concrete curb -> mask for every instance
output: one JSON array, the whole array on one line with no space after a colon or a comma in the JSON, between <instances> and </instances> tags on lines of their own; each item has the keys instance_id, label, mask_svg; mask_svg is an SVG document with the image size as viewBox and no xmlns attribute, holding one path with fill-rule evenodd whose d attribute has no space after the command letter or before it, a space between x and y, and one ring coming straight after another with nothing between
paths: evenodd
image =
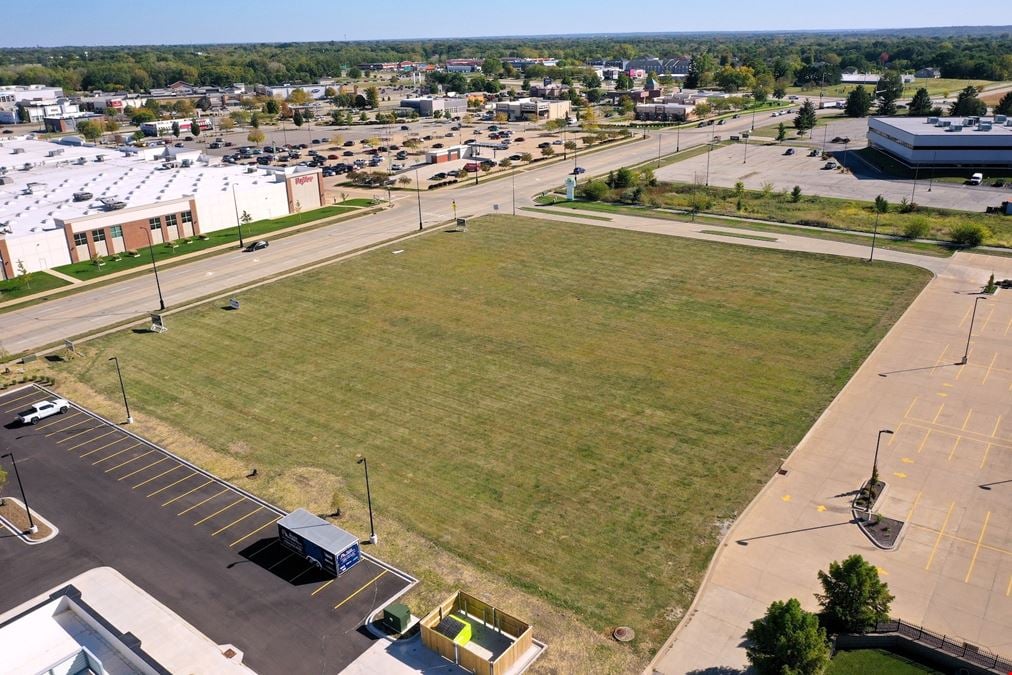
<instances>
[{"instance_id":1,"label":"concrete curb","mask_svg":"<svg viewBox=\"0 0 1012 675\"><path fill-rule=\"evenodd\" d=\"M25 533L19 530L5 518L0 515L0 523L9 530L26 544L31 545L37 545L47 542L56 537L59 533L59 529L36 511L32 510L32 519L47 526L51 530L50 534L43 538L34 540L29 538ZM12 497L5 497L4 499L18 505L27 511L28 510L20 500Z\"/></svg>"}]
</instances>

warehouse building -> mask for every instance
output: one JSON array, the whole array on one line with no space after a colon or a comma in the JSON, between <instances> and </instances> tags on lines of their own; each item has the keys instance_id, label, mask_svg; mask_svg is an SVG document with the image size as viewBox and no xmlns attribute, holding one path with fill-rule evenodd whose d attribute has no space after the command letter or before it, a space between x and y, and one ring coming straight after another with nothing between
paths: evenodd
<instances>
[{"instance_id":1,"label":"warehouse building","mask_svg":"<svg viewBox=\"0 0 1012 675\"><path fill-rule=\"evenodd\" d=\"M888 154L909 167L938 167L1001 168L1012 167L1012 119L1001 114L994 117L941 118L879 117L869 118L868 138L869 146Z\"/></svg>"},{"instance_id":2,"label":"warehouse building","mask_svg":"<svg viewBox=\"0 0 1012 675\"><path fill-rule=\"evenodd\" d=\"M568 118L571 108L571 104L569 100L554 101L531 98L521 98L514 101L503 101L496 103L495 110L497 114L502 113L507 115L509 121L543 121Z\"/></svg>"},{"instance_id":3,"label":"warehouse building","mask_svg":"<svg viewBox=\"0 0 1012 675\"><path fill-rule=\"evenodd\" d=\"M435 111L440 111L444 117L451 117L467 113L467 99L463 97L416 97L401 99L400 104L401 108L413 110L421 117L432 117Z\"/></svg>"},{"instance_id":4,"label":"warehouse building","mask_svg":"<svg viewBox=\"0 0 1012 675\"><path fill-rule=\"evenodd\" d=\"M148 246L236 226L244 211L255 221L318 208L324 203L321 170L305 167L272 167L258 168L222 164L219 158L203 155L200 150L157 145L145 148L125 147L113 150L87 145L75 136L49 143L30 136L0 142L0 278L12 278L21 267L30 272L94 258L123 253Z\"/></svg>"}]
</instances>

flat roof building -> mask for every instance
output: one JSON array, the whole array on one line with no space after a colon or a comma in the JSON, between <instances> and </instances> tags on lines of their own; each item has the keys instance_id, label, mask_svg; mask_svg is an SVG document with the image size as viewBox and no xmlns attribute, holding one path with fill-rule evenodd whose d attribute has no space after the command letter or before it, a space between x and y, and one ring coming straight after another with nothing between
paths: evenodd
<instances>
[{"instance_id":1,"label":"flat roof building","mask_svg":"<svg viewBox=\"0 0 1012 675\"><path fill-rule=\"evenodd\" d=\"M532 98L523 98L513 101L502 101L495 104L495 113L505 113L510 121L544 121L565 118L569 116L571 108L571 104L569 100L552 101Z\"/></svg>"},{"instance_id":2,"label":"flat roof building","mask_svg":"<svg viewBox=\"0 0 1012 675\"><path fill-rule=\"evenodd\" d=\"M901 117L869 117L867 135L869 146L888 154L909 167L964 167L969 168L1012 167L1012 119L1003 115L992 117L921 118Z\"/></svg>"},{"instance_id":3,"label":"flat roof building","mask_svg":"<svg viewBox=\"0 0 1012 675\"><path fill-rule=\"evenodd\" d=\"M637 120L656 121L684 121L694 113L695 106L690 104L672 103L647 103L645 104L637 104L635 108L635 115Z\"/></svg>"},{"instance_id":4,"label":"flat roof building","mask_svg":"<svg viewBox=\"0 0 1012 675\"><path fill-rule=\"evenodd\" d=\"M421 117L432 117L435 111L439 111L445 116L454 116L466 113L467 109L467 99L463 97L416 97L402 99L399 104L403 108L415 110Z\"/></svg>"},{"instance_id":5,"label":"flat roof building","mask_svg":"<svg viewBox=\"0 0 1012 675\"><path fill-rule=\"evenodd\" d=\"M148 235L154 245L235 226L244 211L254 220L273 218L320 207L324 199L320 170L307 167L249 167L223 164L219 158L206 156L199 150L165 146L106 148L86 144L75 136L51 142L28 137L0 139L0 279L12 278L21 266L29 272L108 255L120 254L148 246Z\"/></svg>"}]
</instances>

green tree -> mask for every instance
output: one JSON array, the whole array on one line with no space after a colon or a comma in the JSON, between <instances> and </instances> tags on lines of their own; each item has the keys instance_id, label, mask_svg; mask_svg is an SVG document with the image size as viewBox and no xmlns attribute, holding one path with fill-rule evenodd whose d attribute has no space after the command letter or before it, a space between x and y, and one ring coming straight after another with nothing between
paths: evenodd
<instances>
[{"instance_id":1,"label":"green tree","mask_svg":"<svg viewBox=\"0 0 1012 675\"><path fill-rule=\"evenodd\" d=\"M300 110L296 109L293 114L293 118L292 119L293 123L296 127L300 127L304 124L304 119Z\"/></svg>"},{"instance_id":2,"label":"green tree","mask_svg":"<svg viewBox=\"0 0 1012 675\"><path fill-rule=\"evenodd\" d=\"M746 652L748 660L760 675L817 675L824 671L829 662L830 651L825 629L819 626L818 619L814 614L804 611L797 599L792 598L785 602L776 601L771 604L762 618L755 620L745 634L748 641Z\"/></svg>"},{"instance_id":3,"label":"green tree","mask_svg":"<svg viewBox=\"0 0 1012 675\"><path fill-rule=\"evenodd\" d=\"M591 180L584 184L582 188L582 194L584 198L590 201L598 201L604 198L608 192L608 187L604 182Z\"/></svg>"},{"instance_id":4,"label":"green tree","mask_svg":"<svg viewBox=\"0 0 1012 675\"><path fill-rule=\"evenodd\" d=\"M858 85L847 97L845 105L845 114L850 117L858 118L867 116L871 108L873 99L872 94L865 89L862 85Z\"/></svg>"},{"instance_id":5,"label":"green tree","mask_svg":"<svg viewBox=\"0 0 1012 675\"><path fill-rule=\"evenodd\" d=\"M896 70L890 70L883 75L878 82L876 94L878 101L877 113L880 115L890 116L895 115L897 110L896 102L902 95L904 87L901 73Z\"/></svg>"},{"instance_id":6,"label":"green tree","mask_svg":"<svg viewBox=\"0 0 1012 675\"><path fill-rule=\"evenodd\" d=\"M223 131L231 131L235 127L235 123L231 117L221 117L218 122L219 128Z\"/></svg>"},{"instance_id":7,"label":"green tree","mask_svg":"<svg viewBox=\"0 0 1012 675\"><path fill-rule=\"evenodd\" d=\"M992 234L989 230L981 225L974 223L961 223L951 228L949 231L950 240L956 245L970 248L981 245Z\"/></svg>"},{"instance_id":8,"label":"green tree","mask_svg":"<svg viewBox=\"0 0 1012 675\"><path fill-rule=\"evenodd\" d=\"M541 149L541 153L543 157L548 158L552 157L556 153L550 144Z\"/></svg>"},{"instance_id":9,"label":"green tree","mask_svg":"<svg viewBox=\"0 0 1012 675\"><path fill-rule=\"evenodd\" d=\"M275 115L279 113L280 109L278 101L274 97L268 98L264 105L263 110L266 114Z\"/></svg>"},{"instance_id":10,"label":"green tree","mask_svg":"<svg viewBox=\"0 0 1012 675\"><path fill-rule=\"evenodd\" d=\"M766 88L762 86L757 86L753 88L752 95L754 101L760 104L765 103L769 96L769 94Z\"/></svg>"},{"instance_id":11,"label":"green tree","mask_svg":"<svg viewBox=\"0 0 1012 675\"><path fill-rule=\"evenodd\" d=\"M925 117L930 115L932 110L932 102L927 89L922 87L917 90L909 105L908 112L909 116L918 117Z\"/></svg>"},{"instance_id":12,"label":"green tree","mask_svg":"<svg viewBox=\"0 0 1012 675\"><path fill-rule=\"evenodd\" d=\"M799 185L795 185L791 192L791 200L793 203L797 203L801 201L802 195L802 190Z\"/></svg>"},{"instance_id":13,"label":"green tree","mask_svg":"<svg viewBox=\"0 0 1012 675\"><path fill-rule=\"evenodd\" d=\"M348 70L347 74L349 78L354 80L362 77L362 71L357 67L352 67Z\"/></svg>"},{"instance_id":14,"label":"green tree","mask_svg":"<svg viewBox=\"0 0 1012 675\"><path fill-rule=\"evenodd\" d=\"M882 214L888 212L889 206L888 200L881 195L879 195L875 198L874 205L874 209L877 213Z\"/></svg>"},{"instance_id":15,"label":"green tree","mask_svg":"<svg viewBox=\"0 0 1012 675\"><path fill-rule=\"evenodd\" d=\"M177 138L181 135L181 129L178 121L172 121L171 131L172 135Z\"/></svg>"},{"instance_id":16,"label":"green tree","mask_svg":"<svg viewBox=\"0 0 1012 675\"><path fill-rule=\"evenodd\" d=\"M154 121L156 118L156 114L148 108L143 108L143 107L134 111L130 117L131 124L135 126L139 126L144 123Z\"/></svg>"},{"instance_id":17,"label":"green tree","mask_svg":"<svg viewBox=\"0 0 1012 675\"><path fill-rule=\"evenodd\" d=\"M265 139L265 135L263 131L259 129L255 128L251 129L247 136L247 141L259 145L263 143Z\"/></svg>"},{"instance_id":18,"label":"green tree","mask_svg":"<svg viewBox=\"0 0 1012 675\"><path fill-rule=\"evenodd\" d=\"M815 595L821 605L824 624L834 631L860 632L873 627L880 621L888 619L890 603L895 598L889 593L888 585L880 580L878 569L856 553L841 562L834 561L830 564L828 573L820 570L817 575L825 592Z\"/></svg>"},{"instance_id":19,"label":"green tree","mask_svg":"<svg viewBox=\"0 0 1012 675\"><path fill-rule=\"evenodd\" d=\"M488 77L495 78L502 74L503 72L502 62L496 58L488 57L482 62L481 69L482 73Z\"/></svg>"},{"instance_id":20,"label":"green tree","mask_svg":"<svg viewBox=\"0 0 1012 675\"><path fill-rule=\"evenodd\" d=\"M77 126L77 131L88 141L92 142L101 137L103 131L103 127L101 123L86 120L81 122Z\"/></svg>"},{"instance_id":21,"label":"green tree","mask_svg":"<svg viewBox=\"0 0 1012 675\"><path fill-rule=\"evenodd\" d=\"M249 123L254 129L258 129L260 125L260 115L256 112L250 113Z\"/></svg>"},{"instance_id":22,"label":"green tree","mask_svg":"<svg viewBox=\"0 0 1012 675\"><path fill-rule=\"evenodd\" d=\"M773 97L779 100L783 99L786 95L786 89L781 85L777 85L773 91Z\"/></svg>"},{"instance_id":23,"label":"green tree","mask_svg":"<svg viewBox=\"0 0 1012 675\"><path fill-rule=\"evenodd\" d=\"M783 142L786 138L787 134L787 129L785 124L782 122L778 124L776 140L779 142Z\"/></svg>"},{"instance_id":24,"label":"green tree","mask_svg":"<svg viewBox=\"0 0 1012 675\"><path fill-rule=\"evenodd\" d=\"M1012 92L1007 92L1000 100L993 110L996 115L1012 115Z\"/></svg>"},{"instance_id":25,"label":"green tree","mask_svg":"<svg viewBox=\"0 0 1012 675\"><path fill-rule=\"evenodd\" d=\"M985 115L987 112L987 107L985 103L978 98L978 92L976 88L972 86L968 86L963 90L959 94L956 101L950 106L949 115L954 116L964 116Z\"/></svg>"},{"instance_id":26,"label":"green tree","mask_svg":"<svg viewBox=\"0 0 1012 675\"><path fill-rule=\"evenodd\" d=\"M378 90L375 86L371 86L366 89L366 99L369 107L375 110L379 108L380 103Z\"/></svg>"},{"instance_id":27,"label":"green tree","mask_svg":"<svg viewBox=\"0 0 1012 675\"><path fill-rule=\"evenodd\" d=\"M794 125L796 129L802 132L811 130L815 127L817 118L815 106L810 100L806 99L794 120Z\"/></svg>"},{"instance_id":28,"label":"green tree","mask_svg":"<svg viewBox=\"0 0 1012 675\"><path fill-rule=\"evenodd\" d=\"M114 119L110 119L112 118L106 120L104 124L106 132L111 133L117 132L120 128L120 124Z\"/></svg>"},{"instance_id":29,"label":"green tree","mask_svg":"<svg viewBox=\"0 0 1012 675\"><path fill-rule=\"evenodd\" d=\"M533 156L530 152L526 152L521 154L521 160L526 163L529 163L533 161Z\"/></svg>"},{"instance_id":30,"label":"green tree","mask_svg":"<svg viewBox=\"0 0 1012 675\"><path fill-rule=\"evenodd\" d=\"M620 90L629 90L633 88L634 84L632 78L628 75L624 73L620 73L616 79L615 89Z\"/></svg>"},{"instance_id":31,"label":"green tree","mask_svg":"<svg viewBox=\"0 0 1012 675\"><path fill-rule=\"evenodd\" d=\"M635 181L635 175L629 168L621 167L616 171L612 180L612 187L617 188L624 188L631 187Z\"/></svg>"},{"instance_id":32,"label":"green tree","mask_svg":"<svg viewBox=\"0 0 1012 675\"><path fill-rule=\"evenodd\" d=\"M191 134L195 137L199 136L201 132L200 126L196 120L192 120L189 126Z\"/></svg>"}]
</instances>

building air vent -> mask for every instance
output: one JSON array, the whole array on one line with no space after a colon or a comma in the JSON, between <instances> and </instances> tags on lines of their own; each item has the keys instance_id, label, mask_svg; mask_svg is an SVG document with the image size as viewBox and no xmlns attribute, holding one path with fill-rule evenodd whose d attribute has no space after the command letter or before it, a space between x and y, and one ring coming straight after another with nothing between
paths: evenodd
<instances>
[{"instance_id":1,"label":"building air vent","mask_svg":"<svg viewBox=\"0 0 1012 675\"><path fill-rule=\"evenodd\" d=\"M949 132L961 132L963 127L962 125L952 125L948 126L946 130Z\"/></svg>"},{"instance_id":2,"label":"building air vent","mask_svg":"<svg viewBox=\"0 0 1012 675\"><path fill-rule=\"evenodd\" d=\"M12 154L24 154L25 152L25 148L18 147L12 149Z\"/></svg>"},{"instance_id":3,"label":"building air vent","mask_svg":"<svg viewBox=\"0 0 1012 675\"><path fill-rule=\"evenodd\" d=\"M1008 119L1006 115L1003 115L999 114L994 116L994 122L1000 124L1005 123Z\"/></svg>"},{"instance_id":4,"label":"building air vent","mask_svg":"<svg viewBox=\"0 0 1012 675\"><path fill-rule=\"evenodd\" d=\"M926 123L931 124L936 124L939 122L939 118L936 116L931 116L926 119Z\"/></svg>"}]
</instances>

